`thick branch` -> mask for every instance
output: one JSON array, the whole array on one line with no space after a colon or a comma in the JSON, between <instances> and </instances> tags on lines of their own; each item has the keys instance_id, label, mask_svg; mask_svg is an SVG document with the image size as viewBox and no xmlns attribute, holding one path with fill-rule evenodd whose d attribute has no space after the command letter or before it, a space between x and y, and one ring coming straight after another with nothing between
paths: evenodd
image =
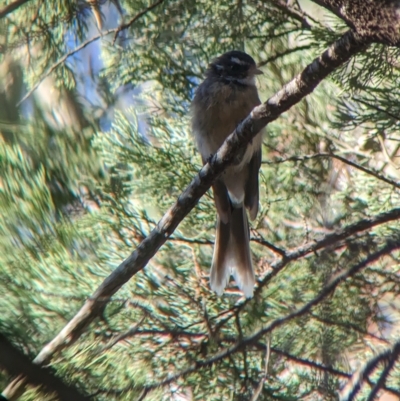
<instances>
[{"instance_id":1,"label":"thick branch","mask_svg":"<svg viewBox=\"0 0 400 401\"><path fill-rule=\"evenodd\" d=\"M223 171L227 167L234 162L236 156L259 131L313 91L319 83L338 67L342 65L352 57L365 48L367 42L349 31L309 65L297 76L265 103L255 108L251 113L237 128L233 134L229 136L217 153L209 161L180 196L174 205L169 209L150 234L127 259L120 264L114 271L100 286L74 317L49 344L45 346L33 362L41 365L49 361L54 353L71 344L82 334L84 330L103 309L112 296L134 275L145 267L148 262L166 241L186 215L194 208L200 198L210 187L212 183Z\"/></svg>"},{"instance_id":2,"label":"thick branch","mask_svg":"<svg viewBox=\"0 0 400 401\"><path fill-rule=\"evenodd\" d=\"M80 401L88 400L88 398L83 396L74 388L64 383L49 370L38 366L32 363L29 358L11 344L6 337L0 334L0 365L5 368L10 375L17 375L24 374L30 383L38 385L43 385L49 392L57 394L60 400L65 401L75 400Z\"/></svg>"},{"instance_id":3,"label":"thick branch","mask_svg":"<svg viewBox=\"0 0 400 401\"><path fill-rule=\"evenodd\" d=\"M398 0L311 0L315 3L327 9L346 22L348 26L360 35L375 42L391 45L400 45L400 21L399 4Z\"/></svg>"},{"instance_id":4,"label":"thick branch","mask_svg":"<svg viewBox=\"0 0 400 401\"><path fill-rule=\"evenodd\" d=\"M20 7L24 4L29 2L31 0L16 0L15 2L11 3L4 7L0 10L0 19L6 16Z\"/></svg>"}]
</instances>

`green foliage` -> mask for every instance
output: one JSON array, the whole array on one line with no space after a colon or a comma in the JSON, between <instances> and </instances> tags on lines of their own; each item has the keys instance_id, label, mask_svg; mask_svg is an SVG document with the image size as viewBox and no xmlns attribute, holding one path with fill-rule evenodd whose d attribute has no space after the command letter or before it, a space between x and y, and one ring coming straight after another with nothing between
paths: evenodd
<instances>
[{"instance_id":1,"label":"green foliage","mask_svg":"<svg viewBox=\"0 0 400 401\"><path fill-rule=\"evenodd\" d=\"M378 179L380 175L398 181L398 99L399 75L396 50L373 45L325 81L307 98L267 127L264 137L260 212L251 229L253 257L260 288L253 299L245 302L233 283L221 299L209 291L208 278L214 234L215 212L211 191L206 194L150 262L113 297L99 317L74 344L57 355L51 363L61 378L98 400L133 400L145 395L145 400L250 400L264 375L267 358L268 372L258 400L334 400L344 383L344 376L333 372L352 373L357 362L363 364L392 341L398 328L398 253L383 257L343 283L300 318L286 319L289 315L314 299L336 275L367 258L389 240L398 237L399 224L397 220L354 233L344 240L325 244L321 249L289 260L281 270L275 270L280 257L269 244L288 252L316 242L339 229L397 207L399 202L398 187ZM92 12L88 2L31 0L1 21L0 46L13 59L2 58L8 74L0 74L0 109L10 108L18 113L0 113L0 295L0 329L32 358L62 329L107 276L142 242L202 166L190 133L190 101L210 58L232 48L246 49L263 67L264 74L259 80L260 97L265 100L289 81L345 30L344 25L315 11L306 1L304 18L279 4L287 2L188 1L166 0L119 34L114 44L112 34L102 39L98 57L102 61L101 79L93 78L100 107L94 105L79 92L80 79L73 63L60 65L49 78L52 95L39 91L31 101L31 114L11 102L25 83L30 89L60 57L91 36ZM125 22L151 4L144 1L120 1ZM118 92L133 86L136 93L129 108L118 107ZM98 111L102 107L114 111L110 130L101 129ZM267 335L250 341L252 335L278 319L283 322ZM386 384L395 389L400 374L398 364ZM38 400L38 390L31 387L20 399ZM364 172L326 154L335 154L363 167ZM105 18L114 8L106 2L102 7ZM221 353L243 341L242 346L225 356ZM13 75L12 63L18 63L23 73ZM358 399L366 399L369 388L365 388ZM8 376L3 372L0 382L5 386ZM49 95L53 110L43 101ZM28 61L24 49L31 49ZM370 379L376 382L380 370Z\"/></svg>"}]
</instances>

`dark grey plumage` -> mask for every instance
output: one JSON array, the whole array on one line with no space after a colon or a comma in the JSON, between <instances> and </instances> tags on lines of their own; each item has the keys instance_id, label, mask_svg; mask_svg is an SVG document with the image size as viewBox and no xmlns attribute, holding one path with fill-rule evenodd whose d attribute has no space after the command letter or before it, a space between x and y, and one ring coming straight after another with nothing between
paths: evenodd
<instances>
[{"instance_id":1,"label":"dark grey plumage","mask_svg":"<svg viewBox=\"0 0 400 401\"><path fill-rule=\"evenodd\" d=\"M254 219L257 215L259 198L258 175L261 162L261 146L262 136L260 132L247 147L241 162L229 167L213 185L213 190L217 213L217 225L213 259L210 276L210 284L212 289L221 295L232 272L238 285L243 291L246 297L251 297L253 293L254 279L251 257L248 222L245 207L249 210L250 219ZM197 89L195 97L192 103L192 129L204 164L213 153L214 155L227 137L234 131L236 127L260 102L255 84L255 75L262 72L256 68L254 60L248 55L240 51L231 51L213 60L206 73L206 78Z\"/></svg>"}]
</instances>

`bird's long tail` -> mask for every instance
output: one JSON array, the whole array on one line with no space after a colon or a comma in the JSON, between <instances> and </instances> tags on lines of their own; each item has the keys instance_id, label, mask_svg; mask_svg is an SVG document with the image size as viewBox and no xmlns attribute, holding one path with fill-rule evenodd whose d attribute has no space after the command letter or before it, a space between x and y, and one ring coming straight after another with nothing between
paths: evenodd
<instances>
[{"instance_id":1,"label":"bird's long tail","mask_svg":"<svg viewBox=\"0 0 400 401\"><path fill-rule=\"evenodd\" d=\"M211 267L210 280L210 286L218 295L222 294L229 280L230 274L232 273L238 286L244 293L247 298L252 297L255 280L252 265L249 237L249 232L247 216L243 206L238 208L233 208L228 223L223 223L218 216L213 259Z\"/></svg>"}]
</instances>

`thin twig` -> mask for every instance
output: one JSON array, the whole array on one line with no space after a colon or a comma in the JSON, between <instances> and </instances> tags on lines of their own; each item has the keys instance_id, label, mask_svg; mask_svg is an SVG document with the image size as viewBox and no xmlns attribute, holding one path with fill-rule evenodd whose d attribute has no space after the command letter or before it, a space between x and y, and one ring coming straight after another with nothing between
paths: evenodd
<instances>
[{"instance_id":1,"label":"thin twig","mask_svg":"<svg viewBox=\"0 0 400 401\"><path fill-rule=\"evenodd\" d=\"M293 7L289 7L286 1L282 0L273 0L273 4L282 11L294 19L300 22L301 22L303 28L308 30L311 29L311 25L309 23L306 18L310 19L314 22L316 22L316 20L302 11L297 10Z\"/></svg>"},{"instance_id":2,"label":"thin twig","mask_svg":"<svg viewBox=\"0 0 400 401\"><path fill-rule=\"evenodd\" d=\"M319 304L329 295L333 292L340 283L353 276L367 266L377 261L383 256L389 254L393 251L400 248L400 242L395 240L389 241L379 250L369 256L359 263L343 271L335 276L320 292L317 296L297 310L283 317L276 319L269 324L252 335L238 342L230 348L226 349L209 359L203 360L199 360L186 369L177 373L171 375L162 381L145 387L149 391L159 387L168 385L183 377L187 376L203 368L211 366L228 357L257 342L260 338L292 320L302 316L309 312L312 308Z\"/></svg>"},{"instance_id":3,"label":"thin twig","mask_svg":"<svg viewBox=\"0 0 400 401\"><path fill-rule=\"evenodd\" d=\"M121 341L133 336L137 333L139 328L145 320L146 316L144 316L139 322L131 327L128 331L124 332L117 336L113 339L106 345L102 348L100 352L103 352L111 348L116 344Z\"/></svg>"},{"instance_id":4,"label":"thin twig","mask_svg":"<svg viewBox=\"0 0 400 401\"><path fill-rule=\"evenodd\" d=\"M331 73L369 45L369 39L361 37L352 31L348 31L279 91L264 103L256 107L245 120L241 122L235 130L227 139L215 155L211 157L198 174L166 213L151 232L132 253L129 257L125 260L107 277L66 326L43 348L34 361L40 365L49 362L55 353L75 342L82 334L90 323L101 313L113 295L129 280L146 266L149 261L166 241L180 223L193 208L210 187L216 178L237 159L237 155L258 132L308 95ZM20 386L15 390L15 383L11 382L4 392L11 392L20 391Z\"/></svg>"},{"instance_id":5,"label":"thin twig","mask_svg":"<svg viewBox=\"0 0 400 401\"><path fill-rule=\"evenodd\" d=\"M392 113L385 109L383 109L375 104L372 104L360 98L356 97L353 100L359 103L363 104L375 110L392 118L396 121L399 121L399 116Z\"/></svg>"},{"instance_id":6,"label":"thin twig","mask_svg":"<svg viewBox=\"0 0 400 401\"><path fill-rule=\"evenodd\" d=\"M327 157L334 158L357 169L378 179L395 187L400 189L400 183L397 182L386 177L379 173L362 166L343 157L332 153L318 153L314 154L301 156L293 156L285 158L276 158L270 161L263 161L262 164L276 164L288 162L300 162L309 160L317 158L325 158Z\"/></svg>"},{"instance_id":7,"label":"thin twig","mask_svg":"<svg viewBox=\"0 0 400 401\"><path fill-rule=\"evenodd\" d=\"M117 28L116 28L114 37L113 41L113 45L114 45L119 33L124 30L128 28L134 23L141 17L145 14L153 9L162 3L163 3L164 0L159 0L154 3L137 14L131 19L128 22L121 25Z\"/></svg>"},{"instance_id":8,"label":"thin twig","mask_svg":"<svg viewBox=\"0 0 400 401\"><path fill-rule=\"evenodd\" d=\"M393 365L400 354L400 341L395 343L394 347L386 350L380 353L370 360L360 369L351 376L349 381L344 388L341 393L340 401L350 401L354 400L361 387L363 380L369 376L376 368L378 364L384 361L391 360ZM384 369L380 378L372 390L372 392L377 391L383 386L387 375L393 366L391 366L389 370ZM370 401L370 398L367 399ZM390 361L388 365L390 365Z\"/></svg>"},{"instance_id":9,"label":"thin twig","mask_svg":"<svg viewBox=\"0 0 400 401\"><path fill-rule=\"evenodd\" d=\"M367 401L374 401L377 394L380 389L384 388L384 386L388 376L393 368L400 354L400 341L398 342L397 342L393 348L387 364L383 371L382 372L377 382L372 390L369 395Z\"/></svg>"},{"instance_id":10,"label":"thin twig","mask_svg":"<svg viewBox=\"0 0 400 401\"><path fill-rule=\"evenodd\" d=\"M18 106L28 98L39 86L43 81L71 56L77 53L99 39L104 37L112 33L116 34L115 35L114 40L115 43L116 36L123 30L127 29L141 17L163 2L165 0L158 0L153 4L137 14L131 19L126 23L116 28L113 28L103 32L93 37L82 43L74 49L64 55L60 59L50 66L34 85L23 97L18 103L17 106Z\"/></svg>"},{"instance_id":11,"label":"thin twig","mask_svg":"<svg viewBox=\"0 0 400 401\"><path fill-rule=\"evenodd\" d=\"M268 336L267 341L265 345L265 355L264 368L263 375L252 397L250 401L256 401L259 397L261 393L268 374L268 368L270 357L271 351L270 336Z\"/></svg>"},{"instance_id":12,"label":"thin twig","mask_svg":"<svg viewBox=\"0 0 400 401\"><path fill-rule=\"evenodd\" d=\"M312 313L309 315L316 320L326 325L340 327L345 329L354 331L359 334L360 334L364 337L369 337L385 344L389 344L389 341L365 330L361 329L359 325L350 323L348 322L340 322L324 317L318 316Z\"/></svg>"},{"instance_id":13,"label":"thin twig","mask_svg":"<svg viewBox=\"0 0 400 401\"><path fill-rule=\"evenodd\" d=\"M306 46L301 46L294 48L290 48L282 52L279 52L268 58L257 63L257 66L260 67L264 66L280 58L288 55L298 51L309 50L311 47L311 45L304 45Z\"/></svg>"}]
</instances>

